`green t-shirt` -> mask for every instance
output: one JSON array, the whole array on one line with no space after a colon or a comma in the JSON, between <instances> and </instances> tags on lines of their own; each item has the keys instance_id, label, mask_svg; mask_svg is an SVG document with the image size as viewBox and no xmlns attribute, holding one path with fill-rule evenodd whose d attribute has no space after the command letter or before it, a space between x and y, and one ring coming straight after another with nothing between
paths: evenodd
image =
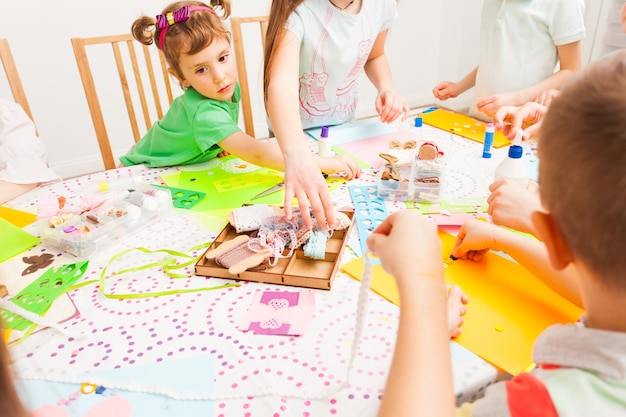
<instances>
[{"instance_id":1,"label":"green t-shirt","mask_svg":"<svg viewBox=\"0 0 626 417\"><path fill-rule=\"evenodd\" d=\"M222 101L207 98L191 88L187 89L184 94L176 98L163 118L155 123L142 139L125 155L120 158L121 163L126 166L141 164L152 167L174 166L204 162L215 158L222 150L218 143L242 129L238 127L239 104L241 96L239 85L237 83L232 102Z\"/></svg>"}]
</instances>

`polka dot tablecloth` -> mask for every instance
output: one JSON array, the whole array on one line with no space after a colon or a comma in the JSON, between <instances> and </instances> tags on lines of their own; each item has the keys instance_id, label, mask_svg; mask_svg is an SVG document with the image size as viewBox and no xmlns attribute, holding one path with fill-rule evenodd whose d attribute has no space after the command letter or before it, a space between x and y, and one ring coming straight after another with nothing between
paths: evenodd
<instances>
[{"instance_id":1,"label":"polka dot tablecloth","mask_svg":"<svg viewBox=\"0 0 626 417\"><path fill-rule=\"evenodd\" d=\"M76 312L62 322L70 337L51 329L38 331L10 349L16 374L22 377L23 398L31 410L47 404L73 415L81 415L98 394L81 392L82 383L94 379L101 392L110 394L100 396L103 402L112 395L126 399L132 408L132 416L161 415L245 416L376 416L394 349L398 317L398 307L370 291L367 311L358 310L359 282L339 272L330 291L241 282L241 286L155 297L111 299L101 295L98 281L67 293L65 303L74 306ZM132 252L110 264L110 258L126 249L144 247L151 250L170 249L195 257L201 254L225 224L223 220L210 214L177 209L91 258L86 273L78 282L94 280L107 268L106 289L108 293L141 294L162 291L200 289L223 285L232 281L193 275L193 264L184 270L190 277L171 279L160 268L141 269L112 277L111 272L141 266L162 258L164 254ZM316 304L311 324L303 336L260 335L236 330L256 291L314 291ZM69 196L97 188L103 180L112 184L139 177L150 183L161 183L160 176L172 170L132 167L98 173L42 187L13 201L11 207L34 212L36 201L43 196ZM455 392L459 403L476 398L497 376L494 368L456 343L452 343ZM0 276L18 280L33 280L44 271L22 277L23 257L51 253L56 257L52 267L75 262L76 258L51 251L40 245L17 257L0 265ZM350 198L345 186L338 190L334 201L337 207L351 206ZM363 315L361 339L354 340L359 313ZM373 173L365 173L360 184L373 184ZM348 248L344 254L344 262L354 258L354 253ZM29 231L37 234L33 224ZM389 211L398 206L390 203Z\"/></svg>"}]
</instances>

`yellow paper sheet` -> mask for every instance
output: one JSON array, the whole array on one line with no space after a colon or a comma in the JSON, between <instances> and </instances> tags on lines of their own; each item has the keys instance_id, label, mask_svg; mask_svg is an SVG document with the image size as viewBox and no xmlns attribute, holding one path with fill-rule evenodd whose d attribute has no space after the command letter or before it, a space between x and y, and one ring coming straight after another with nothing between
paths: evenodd
<instances>
[{"instance_id":1,"label":"yellow paper sheet","mask_svg":"<svg viewBox=\"0 0 626 417\"><path fill-rule=\"evenodd\" d=\"M486 127L486 123L468 116L445 109L438 108L437 110L430 111L419 115L425 123L443 130L451 132L455 134L480 143L484 143L484 139ZM494 133L493 147L498 148L510 145L512 143L499 130Z\"/></svg>"},{"instance_id":2,"label":"yellow paper sheet","mask_svg":"<svg viewBox=\"0 0 626 417\"><path fill-rule=\"evenodd\" d=\"M3 218L13 224L19 228L22 228L26 226L31 224L36 221L36 215L31 213L26 212L2 206L0 206L0 218Z\"/></svg>"},{"instance_id":3,"label":"yellow paper sheet","mask_svg":"<svg viewBox=\"0 0 626 417\"><path fill-rule=\"evenodd\" d=\"M564 324L575 322L583 311L555 293L520 265L493 253L488 253L481 262L458 260L444 270L447 284L460 286L469 299L461 335L455 341L502 369L514 375L526 370L532 362L532 346L537 336L546 328L553 324L560 323ZM372 289L395 304L399 304L398 292L393 278L383 270L380 265L373 265L374 275ZM358 279L363 275L363 257L341 266L345 272ZM447 233L440 231L443 247L442 259L447 258L451 252L456 238Z\"/></svg>"}]
</instances>

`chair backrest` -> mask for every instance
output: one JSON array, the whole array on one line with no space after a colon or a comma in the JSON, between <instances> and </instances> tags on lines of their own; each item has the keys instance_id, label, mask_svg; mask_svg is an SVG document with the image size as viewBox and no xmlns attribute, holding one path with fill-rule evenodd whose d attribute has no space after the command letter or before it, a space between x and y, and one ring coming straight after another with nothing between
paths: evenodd
<instances>
[{"instance_id":1,"label":"chair backrest","mask_svg":"<svg viewBox=\"0 0 626 417\"><path fill-rule=\"evenodd\" d=\"M230 17L235 53L237 64L239 81L242 95L241 99L245 130L248 135L255 137L255 132L254 125L250 85L248 81L248 70L246 64L246 54L244 50L244 34L242 29L242 25L251 23L259 25L261 44L261 64L262 62L262 54L265 47L268 22L268 16L258 16L254 17ZM259 39L255 35L254 39Z\"/></svg>"},{"instance_id":2,"label":"chair backrest","mask_svg":"<svg viewBox=\"0 0 626 417\"><path fill-rule=\"evenodd\" d=\"M172 83L164 57L154 45L148 46L135 41L131 34L116 35L86 38L75 38L71 39L74 52L105 168L112 169L116 166L99 95L109 97L112 89L110 77L100 84L97 90L95 79L101 80L107 77L94 78L94 72L100 65L90 65L90 57L95 62L96 58L103 58L104 50L100 49L100 55L96 55L95 45L110 45L112 49L106 55L105 59L110 60L111 52L115 62L132 132L135 143L149 130L153 123L161 118L173 100ZM140 47L140 55L136 52L136 47ZM86 52L89 45L91 56Z\"/></svg>"},{"instance_id":3,"label":"chair backrest","mask_svg":"<svg viewBox=\"0 0 626 417\"><path fill-rule=\"evenodd\" d=\"M6 77L14 99L24 110L30 118L32 121L33 119L32 114L16 67L10 48L8 41L5 39L0 39L0 56Z\"/></svg>"}]
</instances>

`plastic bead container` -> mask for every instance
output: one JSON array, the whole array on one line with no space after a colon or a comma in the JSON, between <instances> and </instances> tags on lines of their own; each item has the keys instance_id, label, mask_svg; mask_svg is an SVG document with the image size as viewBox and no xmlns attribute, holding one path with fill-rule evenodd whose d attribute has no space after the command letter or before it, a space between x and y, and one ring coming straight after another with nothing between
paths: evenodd
<instances>
[{"instance_id":1,"label":"plastic bead container","mask_svg":"<svg viewBox=\"0 0 626 417\"><path fill-rule=\"evenodd\" d=\"M387 200L402 201L413 201L421 203L439 203L442 187L442 182L443 158L440 157L432 160L422 160L415 158L412 164L408 165L398 166L397 169L400 176L400 180L388 179L383 179L382 176L386 169L382 168L378 173L376 177L377 185L377 197Z\"/></svg>"},{"instance_id":2,"label":"plastic bead container","mask_svg":"<svg viewBox=\"0 0 626 417\"><path fill-rule=\"evenodd\" d=\"M82 258L87 258L97 252L166 214L170 212L173 206L171 194L169 190L145 185L113 194L93 209L79 213L68 212L37 220L37 227L44 246Z\"/></svg>"}]
</instances>

